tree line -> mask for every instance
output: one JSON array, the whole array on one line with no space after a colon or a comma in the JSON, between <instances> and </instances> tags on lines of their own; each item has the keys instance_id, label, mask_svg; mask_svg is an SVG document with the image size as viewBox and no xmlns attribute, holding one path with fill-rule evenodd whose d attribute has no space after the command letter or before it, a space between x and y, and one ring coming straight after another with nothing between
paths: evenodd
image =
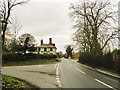
<instances>
[{"instance_id":1,"label":"tree line","mask_svg":"<svg viewBox=\"0 0 120 90\"><path fill-rule=\"evenodd\" d=\"M80 48L82 52L87 52L95 54L93 55L97 55L104 54L102 53L106 50L104 49L108 49L110 42L110 40L114 39L114 41L118 33L117 27L116 27L112 25L116 24L116 16L117 12L112 10L112 5L111 5L109 0L101 1L103 0L97 1L98 0L93 1L89 0L85 0L76 3L72 3L70 8L71 12L70 15L72 18L75 24L74 27L76 29L76 33L75 31L73 40L75 41L79 44L79 48Z\"/></svg>"},{"instance_id":2,"label":"tree line","mask_svg":"<svg viewBox=\"0 0 120 90\"><path fill-rule=\"evenodd\" d=\"M111 8L114 8L112 4L111 4L109 0L99 0L101 1L95 0L94 1L88 0L83 0L85 1L80 1L73 3L71 3L70 10L70 14L69 14L74 24L73 27L76 31L73 35L73 39L78 47L79 57L79 62L96 67L96 66L103 67L107 68L112 69L114 68L114 64L117 63L116 65L118 65L117 68L119 68L120 64L120 57L118 57L116 61L114 63L113 57L114 53L115 55L119 56L120 55L120 50L117 50L117 53L115 54L116 50L113 50L117 48L118 34L117 21L117 11L115 11ZM71 49L67 47L66 50L66 54L72 56L71 52L70 53L67 51L71 51L72 48ZM120 69L116 69L118 70Z\"/></svg>"},{"instance_id":3,"label":"tree line","mask_svg":"<svg viewBox=\"0 0 120 90\"><path fill-rule=\"evenodd\" d=\"M16 22L14 23L14 19L15 20L11 15L13 9L17 6L22 5L28 2L30 0L1 0L0 3L0 22L2 23L0 23L2 27L2 42L3 40L2 47L4 52L4 48L5 44L4 46L5 42L5 39L8 28L8 25L12 25L14 26L13 30L14 28L14 34L15 36L20 28L19 24L18 23L17 26L13 24L15 24L16 24Z\"/></svg>"},{"instance_id":4,"label":"tree line","mask_svg":"<svg viewBox=\"0 0 120 90\"><path fill-rule=\"evenodd\" d=\"M31 52L29 53L36 51L35 45L36 47L35 39L31 34L27 33L23 34L22 35L17 38L19 39L9 39L9 41L6 37L5 47L4 45L4 53L15 53L13 54L18 53L22 53L26 54L27 51Z\"/></svg>"}]
</instances>

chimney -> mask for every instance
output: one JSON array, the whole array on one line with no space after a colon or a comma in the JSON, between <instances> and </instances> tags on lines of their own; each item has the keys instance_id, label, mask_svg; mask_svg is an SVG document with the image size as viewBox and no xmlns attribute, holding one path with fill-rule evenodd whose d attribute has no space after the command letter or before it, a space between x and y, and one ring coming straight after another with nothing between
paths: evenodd
<instances>
[{"instance_id":1,"label":"chimney","mask_svg":"<svg viewBox=\"0 0 120 90\"><path fill-rule=\"evenodd\" d=\"M43 39L41 39L41 45L43 45Z\"/></svg>"},{"instance_id":2,"label":"chimney","mask_svg":"<svg viewBox=\"0 0 120 90\"><path fill-rule=\"evenodd\" d=\"M52 45L52 38L49 38L49 45Z\"/></svg>"}]
</instances>

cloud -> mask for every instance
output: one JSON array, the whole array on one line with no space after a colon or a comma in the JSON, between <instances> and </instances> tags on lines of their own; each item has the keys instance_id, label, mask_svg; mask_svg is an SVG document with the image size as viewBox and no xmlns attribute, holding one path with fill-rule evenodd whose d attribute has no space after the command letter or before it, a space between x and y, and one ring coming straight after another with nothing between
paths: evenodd
<instances>
[{"instance_id":1,"label":"cloud","mask_svg":"<svg viewBox=\"0 0 120 90\"><path fill-rule=\"evenodd\" d=\"M44 2L48 0L40 0L38 3L38 0L35 0L35 2L32 1L27 4L24 5L19 7L16 7L13 12L13 15L17 16L21 21L23 25L22 29L21 34L24 33L29 33L33 35L35 37L38 44L39 46L40 42L40 39L45 39L43 40L47 43L49 39L47 38L52 37L54 41L58 47L59 49L57 50L61 51L64 49L64 45L70 43L72 39L71 40L71 36L74 31L72 29L72 24L70 19L68 15L69 11L69 4L71 3L63 3L67 0L63 1L58 0L59 2L53 0L53 2Z\"/></svg>"}]
</instances>

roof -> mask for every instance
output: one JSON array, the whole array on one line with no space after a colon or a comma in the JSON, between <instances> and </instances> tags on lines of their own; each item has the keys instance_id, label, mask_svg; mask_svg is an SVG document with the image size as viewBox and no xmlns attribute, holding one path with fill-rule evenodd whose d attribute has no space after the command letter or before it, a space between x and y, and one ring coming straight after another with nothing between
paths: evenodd
<instances>
[{"instance_id":1,"label":"roof","mask_svg":"<svg viewBox=\"0 0 120 90\"><path fill-rule=\"evenodd\" d=\"M47 44L43 44L43 45L38 46L41 48L57 48L55 46Z\"/></svg>"}]
</instances>

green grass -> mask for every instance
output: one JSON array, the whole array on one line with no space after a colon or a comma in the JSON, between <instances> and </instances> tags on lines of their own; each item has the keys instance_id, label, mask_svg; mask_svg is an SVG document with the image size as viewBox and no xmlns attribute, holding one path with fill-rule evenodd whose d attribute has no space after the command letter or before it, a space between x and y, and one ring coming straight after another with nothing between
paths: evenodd
<instances>
[{"instance_id":1,"label":"green grass","mask_svg":"<svg viewBox=\"0 0 120 90\"><path fill-rule=\"evenodd\" d=\"M3 89L8 88L24 88L21 90L25 90L31 87L28 86L28 85L23 82L12 77L6 75L2 75L2 87Z\"/></svg>"},{"instance_id":2,"label":"green grass","mask_svg":"<svg viewBox=\"0 0 120 90\"><path fill-rule=\"evenodd\" d=\"M11 61L5 62L4 61L3 66L7 66L20 65L33 65L42 64L46 64L56 62L56 58L52 58L54 59L45 59L33 60L19 61L15 60L17 61Z\"/></svg>"}]
</instances>

